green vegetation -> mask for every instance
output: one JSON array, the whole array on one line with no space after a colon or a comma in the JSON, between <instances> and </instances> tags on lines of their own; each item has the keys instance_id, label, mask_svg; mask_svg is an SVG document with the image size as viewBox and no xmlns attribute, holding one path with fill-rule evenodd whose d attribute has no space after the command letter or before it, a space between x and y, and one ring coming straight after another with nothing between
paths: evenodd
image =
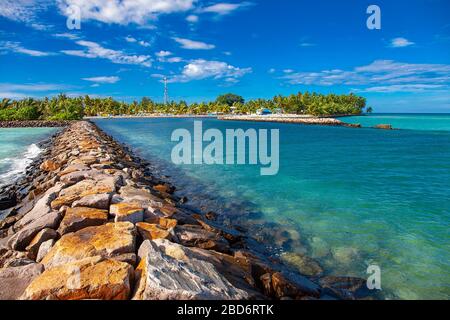
<instances>
[{"instance_id":1,"label":"green vegetation","mask_svg":"<svg viewBox=\"0 0 450 320\"><path fill-rule=\"evenodd\" d=\"M228 94L218 97L216 101L189 104L184 101L176 102L171 102L167 104L157 103L148 98L143 98L140 102L136 101L129 103L117 101L112 98L92 98L88 96L72 98L62 94L56 97L39 100L30 98L17 101L6 99L0 100L0 121L23 120L75 120L80 119L84 116L130 115L149 114L173 114L177 115L188 114L198 115L215 113L224 114L233 112L239 114L248 114L253 113L262 108L266 108L276 112L292 114L308 114L317 116L336 115L354 115L361 114L366 107L366 99L353 94L345 95L338 95L332 94L326 95L306 92L288 96L277 96L272 99L257 99L246 102L242 97L234 94ZM372 108L368 107L366 111L371 112Z\"/></svg>"},{"instance_id":2,"label":"green vegetation","mask_svg":"<svg viewBox=\"0 0 450 320\"><path fill-rule=\"evenodd\" d=\"M241 96L235 94L229 93L224 95L219 96L216 100L216 104L223 105L227 105L231 107L235 104L244 104L245 102L244 98Z\"/></svg>"}]
</instances>

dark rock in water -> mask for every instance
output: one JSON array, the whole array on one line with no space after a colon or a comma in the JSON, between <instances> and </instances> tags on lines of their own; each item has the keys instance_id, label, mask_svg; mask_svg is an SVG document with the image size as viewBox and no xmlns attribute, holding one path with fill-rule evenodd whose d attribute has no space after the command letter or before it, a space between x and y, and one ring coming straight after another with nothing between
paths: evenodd
<instances>
[{"instance_id":1,"label":"dark rock in water","mask_svg":"<svg viewBox=\"0 0 450 320\"><path fill-rule=\"evenodd\" d=\"M211 221L216 221L217 219L217 214L214 212L211 211L207 212L205 216L206 218L207 219Z\"/></svg>"},{"instance_id":2,"label":"dark rock in water","mask_svg":"<svg viewBox=\"0 0 450 320\"><path fill-rule=\"evenodd\" d=\"M298 270L302 274L308 276L318 276L322 275L324 271L318 262L311 258L305 255L294 253L286 253L281 256L281 259L289 265Z\"/></svg>"},{"instance_id":3,"label":"dark rock in water","mask_svg":"<svg viewBox=\"0 0 450 320\"><path fill-rule=\"evenodd\" d=\"M15 192L9 191L6 192L0 195L0 210L4 210L15 206L17 203L17 198Z\"/></svg>"},{"instance_id":4,"label":"dark rock in water","mask_svg":"<svg viewBox=\"0 0 450 320\"><path fill-rule=\"evenodd\" d=\"M319 283L324 289L324 293L335 296L340 299L350 300L366 298L372 294L367 287L366 280L360 278L352 277L343 277L327 276L320 279Z\"/></svg>"},{"instance_id":5,"label":"dark rock in water","mask_svg":"<svg viewBox=\"0 0 450 320\"><path fill-rule=\"evenodd\" d=\"M377 125L373 128L387 130L391 130L393 129L392 125L388 124L381 124Z\"/></svg>"}]
</instances>

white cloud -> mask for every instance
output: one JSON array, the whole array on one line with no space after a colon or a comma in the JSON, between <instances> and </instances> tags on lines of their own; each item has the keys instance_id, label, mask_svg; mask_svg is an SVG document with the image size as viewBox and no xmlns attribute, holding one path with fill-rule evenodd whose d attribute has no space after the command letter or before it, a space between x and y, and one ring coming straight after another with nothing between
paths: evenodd
<instances>
[{"instance_id":1,"label":"white cloud","mask_svg":"<svg viewBox=\"0 0 450 320\"><path fill-rule=\"evenodd\" d=\"M161 51L157 53L156 52L156 56L161 57L159 58L167 57L173 54L171 53L173 52L167 51L163 51L165 50Z\"/></svg>"},{"instance_id":2,"label":"white cloud","mask_svg":"<svg viewBox=\"0 0 450 320\"><path fill-rule=\"evenodd\" d=\"M191 23L197 23L199 21L199 17L196 15L190 15L186 17L186 21L190 22Z\"/></svg>"},{"instance_id":3,"label":"white cloud","mask_svg":"<svg viewBox=\"0 0 450 320\"><path fill-rule=\"evenodd\" d=\"M199 10L200 12L205 13L213 13L221 15L225 15L229 14L238 9L251 5L251 3L247 2L244 2L240 3L219 3L205 7Z\"/></svg>"},{"instance_id":4,"label":"white cloud","mask_svg":"<svg viewBox=\"0 0 450 320\"><path fill-rule=\"evenodd\" d=\"M120 78L116 76L97 76L99 77L82 78L82 80L83 80L96 83L97 84L113 84L118 82L119 80L120 82Z\"/></svg>"},{"instance_id":5,"label":"white cloud","mask_svg":"<svg viewBox=\"0 0 450 320\"><path fill-rule=\"evenodd\" d=\"M303 47L312 47L316 46L316 44L308 42L304 42L300 43L300 46Z\"/></svg>"},{"instance_id":6,"label":"white cloud","mask_svg":"<svg viewBox=\"0 0 450 320\"><path fill-rule=\"evenodd\" d=\"M286 80L291 84L331 86L336 85L369 86L374 88L373 90L385 90L412 91L437 89L442 85L448 87L450 84L450 65L438 64L416 64L397 62L390 60L378 60L368 65L357 67L352 70L343 70L337 69L314 72L296 72L285 75L281 78Z\"/></svg>"},{"instance_id":7,"label":"white cloud","mask_svg":"<svg viewBox=\"0 0 450 320\"><path fill-rule=\"evenodd\" d=\"M277 71L276 70L275 68L272 68L268 70L268 73L273 74Z\"/></svg>"},{"instance_id":8,"label":"white cloud","mask_svg":"<svg viewBox=\"0 0 450 320\"><path fill-rule=\"evenodd\" d=\"M129 55L120 50L116 50L108 49L103 47L97 43L89 41L80 40L76 42L79 45L84 47L84 50L63 50L62 52L69 55L87 58L100 58L109 60L116 64L120 64L141 65L146 67L150 67L152 63L151 57L147 55Z\"/></svg>"},{"instance_id":9,"label":"white cloud","mask_svg":"<svg viewBox=\"0 0 450 320\"><path fill-rule=\"evenodd\" d=\"M215 45L204 43L205 42L195 41L191 40L182 38L174 37L173 40L180 44L182 48L190 50L210 50L215 48Z\"/></svg>"},{"instance_id":10,"label":"white cloud","mask_svg":"<svg viewBox=\"0 0 450 320\"><path fill-rule=\"evenodd\" d=\"M0 83L0 98L19 99L23 99L29 97L35 97L43 94L47 95L47 93L52 92L57 93L62 92L71 88L71 86L65 85L56 84L36 83L23 84L5 83Z\"/></svg>"},{"instance_id":11,"label":"white cloud","mask_svg":"<svg viewBox=\"0 0 450 320\"><path fill-rule=\"evenodd\" d=\"M167 14L177 12L184 12L193 9L196 0L58 0L57 2L60 9L64 14L68 14L68 8L72 5L76 5L80 8L83 19L125 25L132 23L139 25L145 25L151 20L155 20L159 14Z\"/></svg>"},{"instance_id":12,"label":"white cloud","mask_svg":"<svg viewBox=\"0 0 450 320\"><path fill-rule=\"evenodd\" d=\"M200 80L209 78L218 79L225 79L225 81L230 82L238 79L251 72L252 72L252 68L241 68L235 67L224 62L216 61L209 61L200 59L189 62L191 63L185 65L181 74L174 76L169 79L170 82L187 82L195 80Z\"/></svg>"},{"instance_id":13,"label":"white cloud","mask_svg":"<svg viewBox=\"0 0 450 320\"><path fill-rule=\"evenodd\" d=\"M394 48L405 47L410 46L415 44L415 43L410 41L407 39L400 37L399 38L395 38L391 40L391 42L390 46Z\"/></svg>"},{"instance_id":14,"label":"white cloud","mask_svg":"<svg viewBox=\"0 0 450 320\"><path fill-rule=\"evenodd\" d=\"M126 36L128 37L125 37L125 40L130 43L136 43L137 41L138 40L130 36Z\"/></svg>"},{"instance_id":15,"label":"white cloud","mask_svg":"<svg viewBox=\"0 0 450 320\"><path fill-rule=\"evenodd\" d=\"M361 92L375 92L379 93L402 92L421 92L433 90L440 90L445 88L447 86L443 85L418 84L407 84L403 85L399 85L381 86L375 86L360 90L356 90L354 91Z\"/></svg>"},{"instance_id":16,"label":"white cloud","mask_svg":"<svg viewBox=\"0 0 450 320\"><path fill-rule=\"evenodd\" d=\"M133 37L129 36L125 37L125 40L130 43L137 43L142 46L145 47L150 47L151 45L150 43L143 40L139 40Z\"/></svg>"},{"instance_id":17,"label":"white cloud","mask_svg":"<svg viewBox=\"0 0 450 320\"><path fill-rule=\"evenodd\" d=\"M57 38L63 38L72 40L76 40L79 39L79 36L75 34L71 33L59 33L52 35Z\"/></svg>"},{"instance_id":18,"label":"white cloud","mask_svg":"<svg viewBox=\"0 0 450 320\"><path fill-rule=\"evenodd\" d=\"M173 57L166 59L166 62L171 63L179 63L183 61L184 60L180 57Z\"/></svg>"},{"instance_id":19,"label":"white cloud","mask_svg":"<svg viewBox=\"0 0 450 320\"><path fill-rule=\"evenodd\" d=\"M35 50L24 48L19 42L15 42L8 41L0 43L0 50L3 50L27 55L35 57L42 57L54 55L54 53Z\"/></svg>"},{"instance_id":20,"label":"white cloud","mask_svg":"<svg viewBox=\"0 0 450 320\"><path fill-rule=\"evenodd\" d=\"M0 15L6 18L14 21L21 22L25 23L33 27L33 23L36 28L43 26L36 22L36 16L41 12L45 11L50 4L50 0L2 0L0 3Z\"/></svg>"}]
</instances>

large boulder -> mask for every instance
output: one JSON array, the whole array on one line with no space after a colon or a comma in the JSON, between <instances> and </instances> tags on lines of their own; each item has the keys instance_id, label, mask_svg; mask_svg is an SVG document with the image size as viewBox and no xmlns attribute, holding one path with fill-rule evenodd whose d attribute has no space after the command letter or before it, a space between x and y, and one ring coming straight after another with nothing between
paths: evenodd
<instances>
[{"instance_id":1,"label":"large boulder","mask_svg":"<svg viewBox=\"0 0 450 320\"><path fill-rule=\"evenodd\" d=\"M126 222L121 223L111 223L100 226L88 227L73 233L66 234L56 243L42 261L46 268L52 267L94 256L101 256L107 258L113 258L120 255L135 252L135 239L136 233L134 224Z\"/></svg>"},{"instance_id":2,"label":"large boulder","mask_svg":"<svg viewBox=\"0 0 450 320\"><path fill-rule=\"evenodd\" d=\"M77 231L87 227L101 225L107 222L108 218L108 211L104 210L97 209L85 207L77 207L73 208L68 208L58 230L61 235L68 233Z\"/></svg>"},{"instance_id":3,"label":"large boulder","mask_svg":"<svg viewBox=\"0 0 450 320\"><path fill-rule=\"evenodd\" d=\"M105 300L124 300L129 298L133 274L133 270L132 266L126 263L113 260L104 260L100 257L92 257L82 260L66 264L47 270L34 280L27 288L21 299L26 300L45 300L43 299L64 300L98 299Z\"/></svg>"},{"instance_id":4,"label":"large boulder","mask_svg":"<svg viewBox=\"0 0 450 320\"><path fill-rule=\"evenodd\" d=\"M156 224L151 224L143 222L141 222L136 224L137 230L144 240L168 239L170 240L172 237L171 233L166 229L164 229L160 227Z\"/></svg>"},{"instance_id":5,"label":"large boulder","mask_svg":"<svg viewBox=\"0 0 450 320\"><path fill-rule=\"evenodd\" d=\"M15 250L24 250L30 243L33 239L41 230L46 228L53 229L57 229L61 220L61 216L59 212L54 211L44 215L38 219L28 225L13 235L9 238L8 243L9 247Z\"/></svg>"},{"instance_id":6,"label":"large boulder","mask_svg":"<svg viewBox=\"0 0 450 320\"><path fill-rule=\"evenodd\" d=\"M249 293L234 286L222 275L212 263L191 257L185 250L190 249L162 240L150 241L146 240L139 249L140 264L136 270L137 283L133 299L138 300L210 300L218 299L229 300L241 300L250 298Z\"/></svg>"},{"instance_id":7,"label":"large boulder","mask_svg":"<svg viewBox=\"0 0 450 320\"><path fill-rule=\"evenodd\" d=\"M44 271L44 267L41 265L36 263L18 267L13 267L0 269L0 300L15 300L19 298L31 282L37 277Z\"/></svg>"},{"instance_id":8,"label":"large boulder","mask_svg":"<svg viewBox=\"0 0 450 320\"><path fill-rule=\"evenodd\" d=\"M46 228L42 230L37 234L26 248L26 252L27 251L34 257L36 257L40 248L41 244L49 240L57 238L58 235L56 231L52 229Z\"/></svg>"},{"instance_id":9,"label":"large boulder","mask_svg":"<svg viewBox=\"0 0 450 320\"><path fill-rule=\"evenodd\" d=\"M82 198L76 201L72 204L72 207L90 207L92 208L108 210L109 208L110 203L112 195L111 193L105 193L103 194L99 194L89 195Z\"/></svg>"},{"instance_id":10,"label":"large boulder","mask_svg":"<svg viewBox=\"0 0 450 320\"><path fill-rule=\"evenodd\" d=\"M27 225L31 223L52 211L50 204L57 196L64 186L65 185L61 183L57 183L54 187L50 188L36 203L31 211L30 211L21 219L16 223L15 228L18 229L22 228Z\"/></svg>"}]
</instances>

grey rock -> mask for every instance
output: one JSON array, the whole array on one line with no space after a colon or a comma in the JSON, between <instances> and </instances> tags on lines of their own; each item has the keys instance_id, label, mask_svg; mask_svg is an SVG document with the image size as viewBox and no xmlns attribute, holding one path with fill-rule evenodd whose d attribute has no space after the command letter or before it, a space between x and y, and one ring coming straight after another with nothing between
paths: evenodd
<instances>
[{"instance_id":1,"label":"grey rock","mask_svg":"<svg viewBox=\"0 0 450 320\"><path fill-rule=\"evenodd\" d=\"M42 260L48 253L53 246L55 242L55 241L53 238L42 243L39 248L36 259L36 262L41 262Z\"/></svg>"},{"instance_id":2,"label":"grey rock","mask_svg":"<svg viewBox=\"0 0 450 320\"><path fill-rule=\"evenodd\" d=\"M234 286L224 277L221 274L212 263L194 258L190 258L184 251L186 248L168 241L160 241L162 240L151 241L147 240L141 246L138 254L141 260L141 267L137 271L137 277L136 290L132 299L139 300L213 300L217 299L226 300L244 300L249 298L249 294L243 290L239 289Z\"/></svg>"},{"instance_id":3,"label":"grey rock","mask_svg":"<svg viewBox=\"0 0 450 320\"><path fill-rule=\"evenodd\" d=\"M87 207L107 210L109 207L112 195L113 194L101 194L89 195L84 197L79 200L74 202L71 207Z\"/></svg>"},{"instance_id":4,"label":"grey rock","mask_svg":"<svg viewBox=\"0 0 450 320\"><path fill-rule=\"evenodd\" d=\"M0 269L0 300L15 300L20 297L31 282L44 271L44 267L39 264L30 264L25 266Z\"/></svg>"},{"instance_id":5,"label":"grey rock","mask_svg":"<svg viewBox=\"0 0 450 320\"><path fill-rule=\"evenodd\" d=\"M31 241L36 236L38 232L45 228L56 229L58 228L61 217L59 212L50 212L31 223L16 233L9 239L8 244L9 247L15 250L22 250L26 248Z\"/></svg>"}]
</instances>

